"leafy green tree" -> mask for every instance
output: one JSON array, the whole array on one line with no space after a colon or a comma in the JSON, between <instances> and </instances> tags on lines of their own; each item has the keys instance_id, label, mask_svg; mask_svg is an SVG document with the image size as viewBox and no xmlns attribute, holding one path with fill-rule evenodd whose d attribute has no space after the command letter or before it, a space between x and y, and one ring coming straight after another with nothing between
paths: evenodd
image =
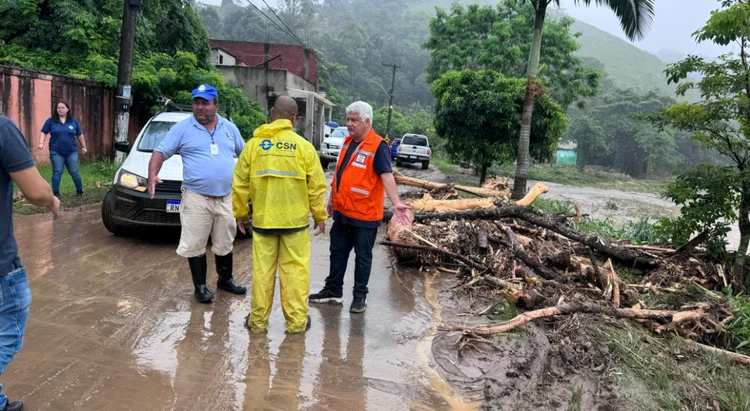
<instances>
[{"instance_id":1,"label":"leafy green tree","mask_svg":"<svg viewBox=\"0 0 750 411\"><path fill-rule=\"evenodd\" d=\"M111 86L116 85L119 51L119 36L123 5L122 0L19 0L0 3L0 62L33 69L48 70L102 82ZM133 110L142 110L144 114L155 111L157 98L166 97L178 103L190 103L190 91L203 82L215 85L220 93L221 103L231 107L233 118L245 137L250 136L253 128L265 121L258 105L243 96L240 89L230 85L217 71L209 69L208 57L209 53L208 37L192 0L150 0L144 2L138 15L134 64L132 79L134 101Z\"/></svg>"},{"instance_id":2,"label":"leafy green tree","mask_svg":"<svg viewBox=\"0 0 750 411\"><path fill-rule=\"evenodd\" d=\"M197 59L193 54L185 52L177 52L174 58L166 54L156 54L140 60L136 63L132 81L134 89L139 91L134 94L135 99L134 108L153 113L159 108L155 103L159 97L167 97L176 103L187 104L191 103L191 90L199 84L211 84L215 86L219 94L219 105L230 108L230 115L245 139L250 138L254 129L266 121L265 117L257 103L244 96L240 88L232 85L217 71L202 70L198 65Z\"/></svg>"},{"instance_id":3,"label":"leafy green tree","mask_svg":"<svg viewBox=\"0 0 750 411\"><path fill-rule=\"evenodd\" d=\"M526 91L523 104L523 113L519 135L517 166L514 182L513 193L513 198L519 199L525 195L528 174L529 150L533 113L534 102L538 95L540 88L536 82L540 72L540 54L547 9L550 4L555 3L559 6L560 0L528 0L535 10L532 45L530 50L527 68L527 80ZM633 39L643 38L653 18L655 0L576 0L576 3L581 3L587 6L593 3L611 8L620 21L622 27L628 38ZM527 0L519 0L524 4Z\"/></svg>"},{"instance_id":4,"label":"leafy green tree","mask_svg":"<svg viewBox=\"0 0 750 411\"><path fill-rule=\"evenodd\" d=\"M584 171L586 165L591 164L597 155L609 154L610 148L607 143L604 131L597 121L588 116L583 116L573 121L566 134L577 143L576 156L576 166L579 171Z\"/></svg>"},{"instance_id":5,"label":"leafy green tree","mask_svg":"<svg viewBox=\"0 0 750 411\"><path fill-rule=\"evenodd\" d=\"M400 137L407 133L428 135L432 126L432 116L424 109L413 110L406 108L398 108L394 107L392 114L391 133L392 138L396 137ZM373 111L373 126L379 135L385 136L387 126L388 110L388 106L383 106Z\"/></svg>"},{"instance_id":6,"label":"leafy green tree","mask_svg":"<svg viewBox=\"0 0 750 411\"><path fill-rule=\"evenodd\" d=\"M741 238L733 271L735 287L750 287L750 277L744 268L750 239L750 70L747 53L750 48L750 4L743 0L722 0L722 9L713 12L706 25L694 34L698 42L710 41L723 46L733 43L740 44L740 54L725 54L714 61L708 61L693 55L667 68L668 81L678 83L678 93L684 95L688 90L698 89L703 99L696 103L680 103L648 116L658 128L671 127L693 133L693 138L705 146L726 156L732 163L732 176L719 181L731 183L732 190L721 192L711 201L734 206L732 212L722 207L720 216L727 222L738 220ZM716 173L694 173L691 180L682 175L678 180L691 187L702 187L713 186ZM687 225L696 217L690 214L683 214L681 221ZM702 195L699 189L689 196L689 201L698 201ZM688 76L696 71L703 76L699 81L691 81ZM713 227L724 223L715 218ZM736 203L732 198L735 192L738 199ZM729 169L722 169L725 175Z\"/></svg>"},{"instance_id":7,"label":"leafy green tree","mask_svg":"<svg viewBox=\"0 0 750 411\"><path fill-rule=\"evenodd\" d=\"M378 2L367 0L325 0L321 1L303 0L284 0L276 2L275 12L295 33L305 46L315 51L319 58L317 68L321 84L329 95L335 94L341 96L343 103L358 100L372 101L379 106L387 103L388 98L379 87L390 88L391 72L380 63L394 63L400 66L396 78L396 104L405 105L420 101L429 103L432 99L425 77L424 68L429 60L428 52L419 47L427 35L427 24L430 18L431 8L418 8L419 0L389 0ZM280 30L252 7L241 7L230 0L224 0L221 7L205 6L200 13L213 38L300 45L298 40ZM216 27L215 15L205 9L215 9L221 21L220 27ZM258 4L262 11L271 18L276 19L270 11ZM343 115L338 105L334 111L334 116Z\"/></svg>"},{"instance_id":8,"label":"leafy green tree","mask_svg":"<svg viewBox=\"0 0 750 411\"><path fill-rule=\"evenodd\" d=\"M124 2L117 0L19 0L1 3L0 8L0 42L17 47L12 50L0 52L5 61L24 62L26 67L51 70L65 73L90 59L97 60L96 56L117 61L119 53L119 36ZM168 53L173 54L178 50L189 52L197 56L200 68L208 68L209 47L206 31L191 0L153 0L144 2L138 15L135 50L136 54Z\"/></svg>"},{"instance_id":9,"label":"leafy green tree","mask_svg":"<svg viewBox=\"0 0 750 411\"><path fill-rule=\"evenodd\" d=\"M673 129L655 130L650 123L636 117L641 112L651 112L665 108L676 101L655 92L640 93L632 89L623 90L611 87L604 90L603 94L587 101L582 109L569 109L569 115L572 125L562 138L578 142L578 167L580 171L587 165L598 165L612 168L635 177L639 177L670 174L681 164L682 159L675 141L675 133Z\"/></svg>"},{"instance_id":10,"label":"leafy green tree","mask_svg":"<svg viewBox=\"0 0 750 411\"><path fill-rule=\"evenodd\" d=\"M513 137L519 128L524 91L524 82L520 79L509 78L492 71L449 71L434 83L432 91L436 99L434 125L436 133L446 139L446 148L448 153L473 162L480 170L480 184L485 182L488 167L495 162L512 161L517 147L517 140ZM553 102L549 97L544 96L538 99L534 107L536 114L531 133L531 149L536 158L549 158L567 124L567 120L561 107Z\"/></svg>"},{"instance_id":11,"label":"leafy green tree","mask_svg":"<svg viewBox=\"0 0 750 411\"><path fill-rule=\"evenodd\" d=\"M526 72L527 61L524 57L529 55L532 44L532 33L528 27L534 24L535 12L531 5L519 3L515 0L503 0L496 7L473 5L465 7L455 2L452 6L449 13L437 7L437 16L430 21L430 35L423 47L429 50L431 58L426 70L428 80L433 81L450 69L493 70L510 77L523 77ZM549 21L544 29L544 51L541 57L540 83L545 84L545 94L551 96L554 101L565 107L581 97L594 95L598 87L599 73L573 55L580 47L570 29L573 20L566 17L556 21Z\"/></svg>"},{"instance_id":12,"label":"leafy green tree","mask_svg":"<svg viewBox=\"0 0 750 411\"><path fill-rule=\"evenodd\" d=\"M667 186L665 196L681 207L681 216L675 219L666 218L659 221L655 227L676 245L682 245L688 242L695 233L708 232L708 248L715 256L724 256L726 246L726 235L730 230L730 225L737 220L737 211L741 196L741 182L737 180L736 171L730 167L719 167L706 163L695 168L686 170Z\"/></svg>"}]
</instances>

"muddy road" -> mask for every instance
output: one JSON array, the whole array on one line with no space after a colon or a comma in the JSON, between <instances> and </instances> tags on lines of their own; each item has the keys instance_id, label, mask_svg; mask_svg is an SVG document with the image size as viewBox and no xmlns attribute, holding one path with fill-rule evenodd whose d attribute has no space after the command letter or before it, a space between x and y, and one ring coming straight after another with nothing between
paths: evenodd
<instances>
[{"instance_id":1,"label":"muddy road","mask_svg":"<svg viewBox=\"0 0 750 411\"><path fill-rule=\"evenodd\" d=\"M235 296L219 291L215 303L206 306L194 302L187 262L175 254L178 233L149 232L135 237L114 237L102 225L97 207L64 213L58 221L42 215L15 218L15 232L27 270L33 297L24 347L2 376L4 392L25 402L28 410L293 410L438 410L460 408L462 400L439 378L430 364L431 328L438 320L434 303L427 300L423 273L392 267L386 249L376 246L367 313L349 316L348 307L352 297L346 292L344 306L311 306L312 327L305 335L286 335L277 293L268 334L251 334L244 325L251 297ZM328 272L328 235L312 238L312 291L320 289ZM237 240L235 247L235 278L244 285L251 282L251 240ZM209 287L213 289L217 277L209 254ZM349 272L345 287L349 291L353 281Z\"/></svg>"}]
</instances>

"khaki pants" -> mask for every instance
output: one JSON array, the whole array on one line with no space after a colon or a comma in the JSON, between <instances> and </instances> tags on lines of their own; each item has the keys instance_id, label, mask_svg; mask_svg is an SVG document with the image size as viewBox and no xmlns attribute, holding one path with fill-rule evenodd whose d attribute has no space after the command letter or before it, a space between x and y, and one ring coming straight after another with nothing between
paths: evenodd
<instances>
[{"instance_id":1,"label":"khaki pants","mask_svg":"<svg viewBox=\"0 0 750 411\"><path fill-rule=\"evenodd\" d=\"M223 197L208 197L187 190L183 190L180 208L180 216L182 228L180 241L177 251L178 255L188 258L205 255L209 234L212 240L212 251L215 255L222 256L229 254L233 249L233 244L236 234L236 224L233 215L231 194Z\"/></svg>"}]
</instances>

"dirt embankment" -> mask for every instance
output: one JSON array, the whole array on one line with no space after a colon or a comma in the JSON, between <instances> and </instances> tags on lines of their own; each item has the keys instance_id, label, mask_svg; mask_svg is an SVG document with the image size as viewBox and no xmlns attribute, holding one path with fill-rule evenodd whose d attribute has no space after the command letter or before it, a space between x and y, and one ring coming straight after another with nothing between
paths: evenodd
<instances>
[{"instance_id":1,"label":"dirt embankment","mask_svg":"<svg viewBox=\"0 0 750 411\"><path fill-rule=\"evenodd\" d=\"M484 409L545 410L604 410L627 409L618 401L611 372L615 362L609 348L583 331L577 317L571 317L552 324L531 324L510 333L484 338L470 338L455 332L440 332L434 340L433 353L439 372L446 380L481 403ZM471 326L494 322L489 317L499 320L514 316L516 311L500 297L493 297L492 290L468 289L456 291L447 287L440 294L439 302L443 310L443 322Z\"/></svg>"}]
</instances>

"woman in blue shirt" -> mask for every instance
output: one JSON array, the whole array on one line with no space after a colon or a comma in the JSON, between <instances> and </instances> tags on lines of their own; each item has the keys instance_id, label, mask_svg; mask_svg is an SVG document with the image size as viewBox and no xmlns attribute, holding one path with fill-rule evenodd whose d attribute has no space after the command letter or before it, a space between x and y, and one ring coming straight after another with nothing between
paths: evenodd
<instances>
[{"instance_id":1,"label":"woman in blue shirt","mask_svg":"<svg viewBox=\"0 0 750 411\"><path fill-rule=\"evenodd\" d=\"M81 146L81 150L83 154L87 153L86 143L78 122L73 116L67 103L59 102L52 117L46 121L41 131L40 142L38 146L39 151L44 150L46 140L49 136L50 160L53 168L52 187L54 195L60 198L59 187L64 167L66 167L74 182L77 196L83 196L83 186L78 167L77 139Z\"/></svg>"}]
</instances>

